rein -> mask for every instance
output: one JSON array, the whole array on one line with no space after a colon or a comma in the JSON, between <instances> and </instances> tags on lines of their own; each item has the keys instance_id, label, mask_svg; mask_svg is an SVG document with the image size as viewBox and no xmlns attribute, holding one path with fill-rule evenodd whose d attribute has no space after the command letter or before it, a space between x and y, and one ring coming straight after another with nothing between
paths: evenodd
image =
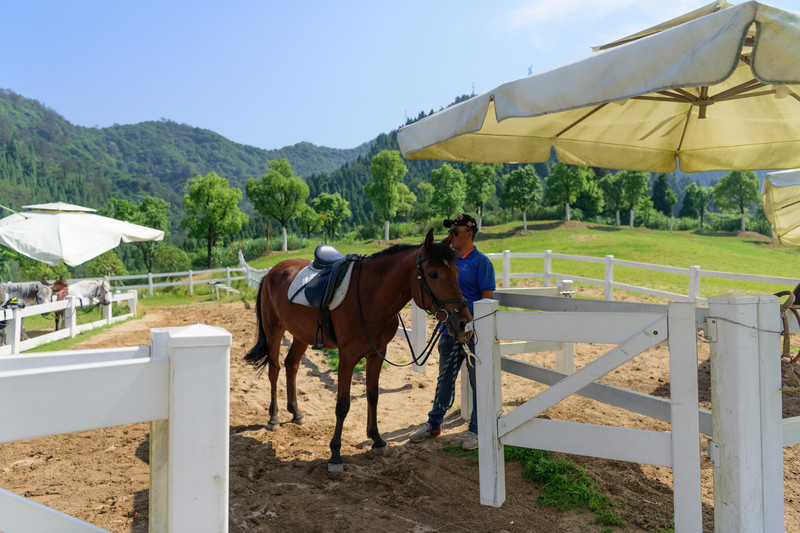
<instances>
[{"instance_id":1,"label":"rein","mask_svg":"<svg viewBox=\"0 0 800 533\"><path fill-rule=\"evenodd\" d=\"M467 305L466 299L437 300L434 296L424 277L421 264L428 256L421 256L421 246L418 251L416 264L417 268L417 276L421 302L426 313L433 315L442 325ZM442 334L443 327L436 326L425 347L419 355L416 354L411 343L404 322L399 312L398 317L403 328L405 338L412 355L412 363L402 364L391 363L375 346L367 327L360 299L360 289L361 269L363 257L358 257L358 272L356 292L357 305L362 326L373 350L382 360L396 367L405 367L413 363L420 366L425 364ZM424 296L423 289L433 304L435 310L432 314L424 306ZM445 303L461 303L451 314L444 309ZM443 311L445 317L440 319L438 314Z\"/></svg>"}]
</instances>

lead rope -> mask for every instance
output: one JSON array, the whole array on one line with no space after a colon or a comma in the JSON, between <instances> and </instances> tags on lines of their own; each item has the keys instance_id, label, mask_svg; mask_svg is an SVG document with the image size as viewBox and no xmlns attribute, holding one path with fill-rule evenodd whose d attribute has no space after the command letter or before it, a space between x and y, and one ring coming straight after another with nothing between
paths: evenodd
<instances>
[{"instance_id":1,"label":"lead rope","mask_svg":"<svg viewBox=\"0 0 800 533\"><path fill-rule=\"evenodd\" d=\"M463 357L459 357L459 352L462 348L461 343L456 343L450 353L450 355L446 369L448 372L440 372L437 380L437 384L434 397L437 398L436 402L437 406L445 411L449 410L453 406L455 395L455 384L457 377L457 369L463 360ZM449 371L450 379L450 395L445 406L442 404L442 400L439 396L439 392L444 380L443 376L447 375Z\"/></svg>"}]
</instances>

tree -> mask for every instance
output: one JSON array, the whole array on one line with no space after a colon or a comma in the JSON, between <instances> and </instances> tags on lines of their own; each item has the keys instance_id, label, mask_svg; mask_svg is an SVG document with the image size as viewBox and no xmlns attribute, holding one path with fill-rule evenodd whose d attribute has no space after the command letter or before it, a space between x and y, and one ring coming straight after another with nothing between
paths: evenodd
<instances>
[{"instance_id":1,"label":"tree","mask_svg":"<svg viewBox=\"0 0 800 533\"><path fill-rule=\"evenodd\" d=\"M645 198L648 190L649 173L641 171L633 171L623 170L618 175L622 191L623 203L630 209L630 216L629 227L632 229L634 225L634 211Z\"/></svg>"},{"instance_id":2,"label":"tree","mask_svg":"<svg viewBox=\"0 0 800 533\"><path fill-rule=\"evenodd\" d=\"M746 227L746 213L750 206L760 200L759 194L760 182L756 175L753 171L734 171L722 177L720 181L714 186L713 191L714 201L716 206L722 209L737 209L741 215L741 231L744 232Z\"/></svg>"},{"instance_id":3,"label":"tree","mask_svg":"<svg viewBox=\"0 0 800 533\"><path fill-rule=\"evenodd\" d=\"M398 208L402 206L406 213L411 208L406 205L416 203L416 198L409 203L408 200L409 190L401 181L408 171L398 150L382 150L372 158L369 170L372 181L364 185L364 192L373 204L377 213L384 221L384 238L388 241L390 220L398 215ZM401 185L405 190L401 191Z\"/></svg>"},{"instance_id":4,"label":"tree","mask_svg":"<svg viewBox=\"0 0 800 533\"><path fill-rule=\"evenodd\" d=\"M465 163L466 197L466 201L476 206L477 214L478 231L482 230L482 219L485 203L494 195L496 190L497 172L502 166L498 164L471 163Z\"/></svg>"},{"instance_id":5,"label":"tree","mask_svg":"<svg viewBox=\"0 0 800 533\"><path fill-rule=\"evenodd\" d=\"M604 198L607 206L613 206L615 211L616 225L620 227L620 209L623 204L623 192L621 182L618 174L607 174L601 178L599 184L604 194Z\"/></svg>"},{"instance_id":6,"label":"tree","mask_svg":"<svg viewBox=\"0 0 800 533\"><path fill-rule=\"evenodd\" d=\"M439 168L431 171L431 184L433 185L435 192L431 200L431 203L438 213L448 218L455 216L463 207L466 196L464 175L461 171L445 163Z\"/></svg>"},{"instance_id":7,"label":"tree","mask_svg":"<svg viewBox=\"0 0 800 533\"><path fill-rule=\"evenodd\" d=\"M191 261L187 253L183 249L168 245L162 242L156 248L154 260L154 265L157 270L161 272L185 272L191 269Z\"/></svg>"},{"instance_id":8,"label":"tree","mask_svg":"<svg viewBox=\"0 0 800 533\"><path fill-rule=\"evenodd\" d=\"M684 198L682 207L678 216L699 217L700 221L700 227L703 228L704 219L704 215L708 205L713 196L713 191L711 187L706 187L698 186L696 182L691 182L684 190Z\"/></svg>"},{"instance_id":9,"label":"tree","mask_svg":"<svg viewBox=\"0 0 800 533\"><path fill-rule=\"evenodd\" d=\"M593 171L590 168L587 177L587 182L586 186L578 195L573 206L581 210L585 217L595 217L603 211L605 204L603 189L598 185L603 176L592 176Z\"/></svg>"},{"instance_id":10,"label":"tree","mask_svg":"<svg viewBox=\"0 0 800 533\"><path fill-rule=\"evenodd\" d=\"M676 205L678 197L676 192L669 187L666 174L660 173L656 179L653 186L653 191L651 196L654 209L671 218L669 228L672 231L674 216L674 206Z\"/></svg>"},{"instance_id":11,"label":"tree","mask_svg":"<svg viewBox=\"0 0 800 533\"><path fill-rule=\"evenodd\" d=\"M118 276L127 274L124 264L113 249L112 249L89 261L86 266L89 274L92 277Z\"/></svg>"},{"instance_id":12,"label":"tree","mask_svg":"<svg viewBox=\"0 0 800 533\"><path fill-rule=\"evenodd\" d=\"M319 215L322 224L325 229L326 237L334 238L337 227L345 220L352 216L348 202L338 193L322 193L312 200L310 205Z\"/></svg>"},{"instance_id":13,"label":"tree","mask_svg":"<svg viewBox=\"0 0 800 533\"><path fill-rule=\"evenodd\" d=\"M270 170L260 180L250 179L245 186L246 195L261 215L274 218L280 223L282 231L282 251L287 251L288 247L286 226L290 221L298 216L300 208L305 202L309 195L309 187L299 178L294 175L288 160L284 159L269 161Z\"/></svg>"},{"instance_id":14,"label":"tree","mask_svg":"<svg viewBox=\"0 0 800 533\"><path fill-rule=\"evenodd\" d=\"M107 209L98 211L105 216L164 231L166 240L169 235L169 204L163 199L146 195L138 205L127 200L111 198ZM141 254L141 258L148 272L153 273L154 259L159 243L155 241L134 241L134 245Z\"/></svg>"},{"instance_id":15,"label":"tree","mask_svg":"<svg viewBox=\"0 0 800 533\"><path fill-rule=\"evenodd\" d=\"M238 205L242 198L241 189L229 187L228 181L212 172L204 176L199 175L188 180L185 189L189 192L183 198L183 207L187 214L181 225L188 230L191 237L207 240L207 262L208 268L212 268L212 247L220 236L240 231L243 223L247 221L247 216L239 210Z\"/></svg>"},{"instance_id":16,"label":"tree","mask_svg":"<svg viewBox=\"0 0 800 533\"><path fill-rule=\"evenodd\" d=\"M312 232L316 230L322 223L320 216L312 207L305 203L300 206L297 219L301 232L305 232L307 238L310 238Z\"/></svg>"},{"instance_id":17,"label":"tree","mask_svg":"<svg viewBox=\"0 0 800 533\"><path fill-rule=\"evenodd\" d=\"M556 204L565 204L566 221L570 221L570 204L576 201L578 194L587 186L587 167L559 163L553 166L551 175L547 177L546 182L548 187L545 193L545 199Z\"/></svg>"},{"instance_id":18,"label":"tree","mask_svg":"<svg viewBox=\"0 0 800 533\"><path fill-rule=\"evenodd\" d=\"M504 178L504 184L501 198L504 204L512 210L517 209L521 210L523 221L523 229L527 231L527 210L542 198L542 189L541 182L535 171L534 167L530 165L525 166L514 170Z\"/></svg>"}]
</instances>

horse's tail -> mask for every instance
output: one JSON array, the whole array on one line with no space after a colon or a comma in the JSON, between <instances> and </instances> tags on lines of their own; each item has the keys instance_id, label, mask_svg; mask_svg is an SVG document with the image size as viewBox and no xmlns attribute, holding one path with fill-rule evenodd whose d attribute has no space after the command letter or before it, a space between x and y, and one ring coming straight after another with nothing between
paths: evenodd
<instances>
[{"instance_id":1,"label":"horse's tail","mask_svg":"<svg viewBox=\"0 0 800 533\"><path fill-rule=\"evenodd\" d=\"M252 365L261 373L269 364L273 364L269 357L268 348L268 341L263 326L263 322L261 302L263 287L266 281L266 276L263 276L259 285L256 301L257 324L258 330L258 337L256 343L245 356L244 360Z\"/></svg>"}]
</instances>

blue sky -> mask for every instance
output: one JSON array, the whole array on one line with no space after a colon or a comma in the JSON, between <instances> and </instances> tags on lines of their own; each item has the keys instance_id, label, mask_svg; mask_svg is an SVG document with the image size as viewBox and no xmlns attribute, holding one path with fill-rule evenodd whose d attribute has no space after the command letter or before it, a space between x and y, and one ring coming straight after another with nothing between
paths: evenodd
<instances>
[{"instance_id":1,"label":"blue sky","mask_svg":"<svg viewBox=\"0 0 800 533\"><path fill-rule=\"evenodd\" d=\"M74 2L27 0L5 4L0 43L4 52L0 67L0 87L40 101L75 125L98 127L166 119L214 131L236 142L273 149L303 141L338 148L350 148L404 124L406 117L448 105L457 95L483 92L505 82L577 60L592 53L590 47L611 41L707 4L712 0L556 0L363 2L359 1L205 1ZM771 0L772 5L800 11L800 0Z\"/></svg>"}]
</instances>

